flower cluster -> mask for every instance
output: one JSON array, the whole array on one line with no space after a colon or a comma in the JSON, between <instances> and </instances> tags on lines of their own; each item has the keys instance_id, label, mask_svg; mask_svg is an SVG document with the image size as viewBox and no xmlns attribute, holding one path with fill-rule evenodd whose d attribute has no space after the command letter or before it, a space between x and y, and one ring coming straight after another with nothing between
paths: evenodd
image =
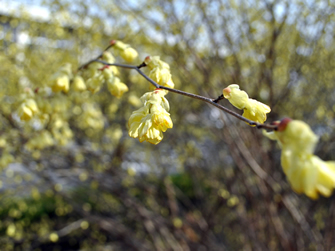
<instances>
[{"instance_id":1,"label":"flower cluster","mask_svg":"<svg viewBox=\"0 0 335 251\"><path fill-rule=\"evenodd\" d=\"M149 77L157 83L162 86L168 87L170 88L174 88L174 85L170 71L170 66L166 63L161 60L159 56L155 56L151 57L152 56L147 56L144 61L146 65L150 70Z\"/></svg>"},{"instance_id":2,"label":"flower cluster","mask_svg":"<svg viewBox=\"0 0 335 251\"><path fill-rule=\"evenodd\" d=\"M133 112L128 121L129 136L134 138L138 138L140 142L147 141L152 144L158 144L163 138L163 134L168 128L172 128L173 124L169 112L169 104L167 100L164 96L167 93L160 89L156 89L155 91L146 93L141 97L141 101L145 104L143 107Z\"/></svg>"},{"instance_id":3,"label":"flower cluster","mask_svg":"<svg viewBox=\"0 0 335 251\"><path fill-rule=\"evenodd\" d=\"M120 79L115 76L119 74L118 69L114 66L105 66L98 62L92 62L83 73L84 78L86 78L86 83L87 89L94 94L99 91L104 83L106 83L109 91L115 97L120 98L124 93L128 91L128 87L123 83L121 83ZM106 62L111 64L115 62L115 59L111 53L106 50L102 55L101 59ZM76 81L72 84L76 84L76 89L81 89L77 87L79 84L79 80L77 85Z\"/></svg>"},{"instance_id":4,"label":"flower cluster","mask_svg":"<svg viewBox=\"0 0 335 251\"><path fill-rule=\"evenodd\" d=\"M326 197L330 196L335 185L335 161L324 161L313 154L318 138L307 124L301 121L285 118L278 125L278 130L273 132L264 132L264 135L273 140L277 140L282 149L281 158L281 163L284 171L294 191L298 193L304 193L309 197L316 200L320 194Z\"/></svg>"},{"instance_id":5,"label":"flower cluster","mask_svg":"<svg viewBox=\"0 0 335 251\"><path fill-rule=\"evenodd\" d=\"M247 119L260 123L264 123L268 117L265 115L271 111L270 107L256 100L252 99L249 98L248 94L244 91L240 90L238 85L234 84L232 84L225 88L223 91L224 98L228 99L231 104L237 108L241 110L244 110L243 117L247 118Z\"/></svg>"}]
</instances>

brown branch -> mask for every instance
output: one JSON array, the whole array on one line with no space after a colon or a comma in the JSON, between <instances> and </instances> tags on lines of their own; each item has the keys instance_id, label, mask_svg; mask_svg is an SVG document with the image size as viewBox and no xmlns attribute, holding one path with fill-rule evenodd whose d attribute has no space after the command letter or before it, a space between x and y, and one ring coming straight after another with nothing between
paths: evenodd
<instances>
[{"instance_id":1,"label":"brown branch","mask_svg":"<svg viewBox=\"0 0 335 251\"><path fill-rule=\"evenodd\" d=\"M143 77L149 82L157 88L167 90L171 92L186 96L192 98L200 100L210 104L239 119L247 123L252 126L254 126L259 129L263 128L266 129L273 130L277 130L277 126L275 125L263 124L250 120L235 112L234 112L227 108L217 103L216 102L221 99L220 97L216 99L213 99L198 95L186 92L179 90L166 87L158 84L150 78L143 72L139 69L145 66L146 65L142 63L141 65L137 66L128 65L115 63L110 63L100 60L97 59L85 64L86 65L90 63L91 62L97 62L101 63L105 65L114 66L129 69L133 69L135 70Z\"/></svg>"}]
</instances>

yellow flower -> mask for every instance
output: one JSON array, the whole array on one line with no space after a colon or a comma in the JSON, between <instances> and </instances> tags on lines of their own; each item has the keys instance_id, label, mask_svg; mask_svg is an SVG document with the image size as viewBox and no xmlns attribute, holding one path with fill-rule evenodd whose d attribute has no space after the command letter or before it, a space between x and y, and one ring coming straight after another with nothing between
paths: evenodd
<instances>
[{"instance_id":1,"label":"yellow flower","mask_svg":"<svg viewBox=\"0 0 335 251\"><path fill-rule=\"evenodd\" d=\"M264 132L262 133L271 139L276 140L280 145L282 149L281 160L281 164L290 184L295 192L300 193L304 193L309 197L316 200L320 194L326 197L330 196L335 185L335 161L324 161L313 154L318 138L307 124L301 121L284 118L278 125L278 130L270 133Z\"/></svg>"},{"instance_id":2,"label":"yellow flower","mask_svg":"<svg viewBox=\"0 0 335 251\"><path fill-rule=\"evenodd\" d=\"M256 100L252 99L249 98L248 94L244 91L240 90L238 85L234 84L233 84L226 87L228 88L223 89L223 95L232 105L241 110L242 110L243 108L244 112L242 116L248 119L259 123L265 123L267 116L265 115L271 111L270 107Z\"/></svg>"},{"instance_id":3,"label":"yellow flower","mask_svg":"<svg viewBox=\"0 0 335 251\"><path fill-rule=\"evenodd\" d=\"M105 80L103 75L102 73L97 71L93 76L86 81L86 85L88 90L93 94L99 91L101 87Z\"/></svg>"},{"instance_id":4,"label":"yellow flower","mask_svg":"<svg viewBox=\"0 0 335 251\"><path fill-rule=\"evenodd\" d=\"M123 50L127 48L128 46L129 48L129 45L117 40L113 40L112 42L114 47L115 48L119 50Z\"/></svg>"},{"instance_id":5,"label":"yellow flower","mask_svg":"<svg viewBox=\"0 0 335 251\"><path fill-rule=\"evenodd\" d=\"M81 76L78 75L74 77L72 85L73 90L79 92L85 91L87 88L83 79Z\"/></svg>"},{"instance_id":6,"label":"yellow flower","mask_svg":"<svg viewBox=\"0 0 335 251\"><path fill-rule=\"evenodd\" d=\"M279 128L277 132L276 132L278 139L282 144L283 148L297 152L313 153L318 140L318 138L311 129L308 124L302 121L296 120L291 120L283 119L281 123L279 124Z\"/></svg>"},{"instance_id":7,"label":"yellow flower","mask_svg":"<svg viewBox=\"0 0 335 251\"><path fill-rule=\"evenodd\" d=\"M58 70L51 78L51 82L50 84L52 91L57 93L58 92L62 91L66 93L69 91L70 81L71 78L73 77L71 68L71 64L65 64L65 65L58 69Z\"/></svg>"},{"instance_id":8,"label":"yellow flower","mask_svg":"<svg viewBox=\"0 0 335 251\"><path fill-rule=\"evenodd\" d=\"M248 99L248 100L245 105L243 116L244 117L248 119L259 123L264 123L268 117L265 115L271 111L270 107L256 100L252 99Z\"/></svg>"},{"instance_id":9,"label":"yellow flower","mask_svg":"<svg viewBox=\"0 0 335 251\"><path fill-rule=\"evenodd\" d=\"M122 83L118 77L114 77L114 78L107 81L107 85L108 89L112 95L118 98L120 98L122 97L124 93L128 91L128 86L123 83Z\"/></svg>"},{"instance_id":10,"label":"yellow flower","mask_svg":"<svg viewBox=\"0 0 335 251\"><path fill-rule=\"evenodd\" d=\"M169 105L167 101L164 97L164 91L159 89L158 89L153 92L147 93L142 96L141 99L144 104L144 106L136 111L133 112L128 122L129 130L128 132L130 137L138 138L140 142L147 141L155 145L159 143L163 138L163 134L168 128L172 128L173 124L170 115L167 111L169 110Z\"/></svg>"},{"instance_id":11,"label":"yellow flower","mask_svg":"<svg viewBox=\"0 0 335 251\"><path fill-rule=\"evenodd\" d=\"M120 52L120 56L127 62L130 63L134 61L138 56L138 54L136 50L130 47L129 47L125 49Z\"/></svg>"},{"instance_id":12,"label":"yellow flower","mask_svg":"<svg viewBox=\"0 0 335 251\"><path fill-rule=\"evenodd\" d=\"M335 185L335 161L323 161L318 157L312 154L303 152L295 152L288 150L283 150L281 157L281 161L284 171L287 176L288 180L292 187L295 192L300 193L305 193L309 197L313 199L317 199L320 194L326 197L330 196Z\"/></svg>"},{"instance_id":13,"label":"yellow flower","mask_svg":"<svg viewBox=\"0 0 335 251\"><path fill-rule=\"evenodd\" d=\"M120 41L113 41L114 48L115 48L120 51L120 55L125 61L130 63L134 61L138 56L138 54L136 50L131 47L129 47L131 46Z\"/></svg>"},{"instance_id":14,"label":"yellow flower","mask_svg":"<svg viewBox=\"0 0 335 251\"><path fill-rule=\"evenodd\" d=\"M144 62L150 70L151 70L158 67L159 68L163 69L164 68L170 70L170 65L165 62L161 60L159 56L147 56L144 61Z\"/></svg>"},{"instance_id":15,"label":"yellow flower","mask_svg":"<svg viewBox=\"0 0 335 251\"><path fill-rule=\"evenodd\" d=\"M114 63L115 63L115 59L113 55L110 52L106 51L102 53L102 60L107 62L111 64ZM108 67L112 70L113 74L118 75L119 75L119 71L117 67L115 66L110 66Z\"/></svg>"},{"instance_id":16,"label":"yellow flower","mask_svg":"<svg viewBox=\"0 0 335 251\"><path fill-rule=\"evenodd\" d=\"M174 88L174 84L171 77L170 71L166 68L162 68L156 67L149 73L149 78L150 78L160 85L163 86L171 88Z\"/></svg>"},{"instance_id":17,"label":"yellow flower","mask_svg":"<svg viewBox=\"0 0 335 251\"><path fill-rule=\"evenodd\" d=\"M159 56L149 56L145 58L144 62L148 67L151 70L149 74L149 77L157 83L162 86L168 87L170 88L174 88L174 83L173 83L169 65L161 60Z\"/></svg>"},{"instance_id":18,"label":"yellow flower","mask_svg":"<svg viewBox=\"0 0 335 251\"><path fill-rule=\"evenodd\" d=\"M51 85L52 91L56 93L62 91L66 93L67 93L69 89L69 85L70 81L68 76L66 75L60 75L53 80Z\"/></svg>"},{"instance_id":19,"label":"yellow flower","mask_svg":"<svg viewBox=\"0 0 335 251\"><path fill-rule=\"evenodd\" d=\"M26 101L21 104L17 112L21 120L27 121L31 119L38 111L38 108L36 103L35 100L31 99L27 99Z\"/></svg>"},{"instance_id":20,"label":"yellow flower","mask_svg":"<svg viewBox=\"0 0 335 251\"><path fill-rule=\"evenodd\" d=\"M244 91L242 91L240 90L238 85L236 84L232 84L225 88L223 91L224 98L228 99L231 104L237 108L241 110L245 108L245 105L249 98L248 94Z\"/></svg>"}]
</instances>

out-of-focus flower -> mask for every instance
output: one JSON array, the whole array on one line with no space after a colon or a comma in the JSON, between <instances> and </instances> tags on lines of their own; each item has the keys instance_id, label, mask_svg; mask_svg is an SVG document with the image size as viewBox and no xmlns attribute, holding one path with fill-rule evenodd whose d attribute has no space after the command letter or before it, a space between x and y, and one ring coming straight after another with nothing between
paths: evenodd
<instances>
[{"instance_id":1,"label":"out-of-focus flower","mask_svg":"<svg viewBox=\"0 0 335 251\"><path fill-rule=\"evenodd\" d=\"M297 152L313 153L316 145L318 141L318 138L311 129L305 122L297 120L283 119L281 123L279 124L279 128L277 132L276 132L278 139L282 144L283 148Z\"/></svg>"},{"instance_id":2,"label":"out-of-focus flower","mask_svg":"<svg viewBox=\"0 0 335 251\"><path fill-rule=\"evenodd\" d=\"M128 122L129 130L128 132L130 137L138 138L140 142L147 141L155 145L159 143L163 138L163 134L168 128L172 128L173 124L169 112L168 114L169 106L168 101L165 99L163 90L158 89L153 92L145 93L141 98L142 102L145 103L143 107L133 112Z\"/></svg>"},{"instance_id":3,"label":"out-of-focus flower","mask_svg":"<svg viewBox=\"0 0 335 251\"><path fill-rule=\"evenodd\" d=\"M174 88L174 83L173 83L169 65L161 60L159 56L149 56L145 58L144 62L148 67L151 70L149 74L149 77L157 83L162 86L168 87L170 88Z\"/></svg>"},{"instance_id":4,"label":"out-of-focus flower","mask_svg":"<svg viewBox=\"0 0 335 251\"><path fill-rule=\"evenodd\" d=\"M51 131L54 139L59 145L63 146L67 144L72 139L73 135L73 133L69 126L68 122L56 117L54 119L51 124Z\"/></svg>"},{"instance_id":5,"label":"out-of-focus flower","mask_svg":"<svg viewBox=\"0 0 335 251\"><path fill-rule=\"evenodd\" d=\"M138 54L136 50L131 47L131 46L120 41L113 41L114 47L116 49L120 51L120 55L126 62L130 63L134 61L138 56Z\"/></svg>"},{"instance_id":6,"label":"out-of-focus flower","mask_svg":"<svg viewBox=\"0 0 335 251\"><path fill-rule=\"evenodd\" d=\"M73 90L77 92L81 92L86 90L87 88L83 79L81 76L78 75L74 77L72 85Z\"/></svg>"},{"instance_id":7,"label":"out-of-focus flower","mask_svg":"<svg viewBox=\"0 0 335 251\"><path fill-rule=\"evenodd\" d=\"M52 91L57 93L58 92L62 91L66 93L67 93L69 89L69 85L70 81L68 76L66 75L60 75L53 80L51 85Z\"/></svg>"},{"instance_id":8,"label":"out-of-focus flower","mask_svg":"<svg viewBox=\"0 0 335 251\"><path fill-rule=\"evenodd\" d=\"M25 121L29 121L38 111L38 108L36 103L34 99L27 99L26 101L22 103L18 109L17 113L21 120Z\"/></svg>"},{"instance_id":9,"label":"out-of-focus flower","mask_svg":"<svg viewBox=\"0 0 335 251\"><path fill-rule=\"evenodd\" d=\"M326 197L329 197L335 187L335 161L324 161L315 155L303 152L296 152L288 150L283 149L281 157L281 161L284 172L287 176L288 180L292 187L295 192L300 193L305 193L309 197L313 199L317 199L320 194Z\"/></svg>"},{"instance_id":10,"label":"out-of-focus flower","mask_svg":"<svg viewBox=\"0 0 335 251\"><path fill-rule=\"evenodd\" d=\"M104 128L104 117L99 107L92 103L84 103L82 107L82 113L78 118L78 126L83 129L88 129L90 128L94 130L100 130Z\"/></svg>"},{"instance_id":11,"label":"out-of-focus flower","mask_svg":"<svg viewBox=\"0 0 335 251\"><path fill-rule=\"evenodd\" d=\"M62 91L66 93L69 91L70 81L70 80L72 77L71 64L66 64L60 68L51 78L50 82L50 86L53 92L57 92L55 93Z\"/></svg>"},{"instance_id":12,"label":"out-of-focus flower","mask_svg":"<svg viewBox=\"0 0 335 251\"><path fill-rule=\"evenodd\" d=\"M115 63L115 59L113 55L108 51L106 51L102 53L102 55L101 59L106 62L111 63L109 64ZM109 66L112 71L114 75L119 75L119 71L117 67L115 66Z\"/></svg>"},{"instance_id":13,"label":"out-of-focus flower","mask_svg":"<svg viewBox=\"0 0 335 251\"><path fill-rule=\"evenodd\" d=\"M105 80L103 74L101 74L101 71L97 71L93 76L86 81L87 90L88 90L93 94L99 91Z\"/></svg>"},{"instance_id":14,"label":"out-of-focus flower","mask_svg":"<svg viewBox=\"0 0 335 251\"><path fill-rule=\"evenodd\" d=\"M256 100L252 99L249 98L248 94L244 91L240 90L238 85L234 84L230 85L224 89L223 90L223 95L232 105L241 110L243 109L244 110L243 117L247 118L247 119L260 123L265 123L267 116L265 115L271 111L270 107Z\"/></svg>"},{"instance_id":15,"label":"out-of-focus flower","mask_svg":"<svg viewBox=\"0 0 335 251\"><path fill-rule=\"evenodd\" d=\"M130 63L134 61L138 56L138 54L136 50L130 47L129 47L125 49L120 52L120 56L127 62Z\"/></svg>"},{"instance_id":16,"label":"out-of-focus flower","mask_svg":"<svg viewBox=\"0 0 335 251\"><path fill-rule=\"evenodd\" d=\"M116 97L119 98L121 98L122 97L124 93L128 91L128 88L126 84L122 83L118 77L114 77L114 78L107 81L107 87L111 94Z\"/></svg>"},{"instance_id":17,"label":"out-of-focus flower","mask_svg":"<svg viewBox=\"0 0 335 251\"><path fill-rule=\"evenodd\" d=\"M313 154L318 138L307 124L301 121L285 118L278 124L278 130L270 133L263 132L264 135L273 140L277 140L282 149L281 162L284 172L287 176L289 182L296 193L304 193L309 197L316 200L320 194L326 197L329 197L335 187L335 161L324 161Z\"/></svg>"},{"instance_id":18,"label":"out-of-focus flower","mask_svg":"<svg viewBox=\"0 0 335 251\"><path fill-rule=\"evenodd\" d=\"M25 147L29 150L33 150L37 149L40 150L50 146L54 145L54 138L53 140L51 133L48 131L44 130L39 133L39 134L32 138L26 143Z\"/></svg>"}]
</instances>

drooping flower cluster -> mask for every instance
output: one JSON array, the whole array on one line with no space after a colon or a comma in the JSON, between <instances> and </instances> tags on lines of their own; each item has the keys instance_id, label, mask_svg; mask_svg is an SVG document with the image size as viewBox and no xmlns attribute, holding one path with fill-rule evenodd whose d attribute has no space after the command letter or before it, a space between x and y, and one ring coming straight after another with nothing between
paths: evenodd
<instances>
[{"instance_id":1,"label":"drooping flower cluster","mask_svg":"<svg viewBox=\"0 0 335 251\"><path fill-rule=\"evenodd\" d=\"M162 86L168 87L170 88L174 88L174 85L170 71L170 67L168 64L161 60L159 56L155 56L151 57L152 56L147 56L144 61L144 62L150 70L149 77L157 83Z\"/></svg>"},{"instance_id":2,"label":"drooping flower cluster","mask_svg":"<svg viewBox=\"0 0 335 251\"><path fill-rule=\"evenodd\" d=\"M225 88L223 91L224 98L228 99L231 104L237 108L241 110L245 110L242 116L248 119L259 123L264 123L268 117L265 115L271 111L270 107L254 99L250 99L248 95L245 91L240 90L238 85L234 84L232 84Z\"/></svg>"},{"instance_id":3,"label":"drooping flower cluster","mask_svg":"<svg viewBox=\"0 0 335 251\"><path fill-rule=\"evenodd\" d=\"M86 78L86 83L87 89L93 93L95 93L99 91L104 83L106 83L108 89L112 95L118 98L122 97L123 94L128 91L128 87L123 83L120 80L116 75L120 74L115 66L105 66L98 62L94 62L89 65L87 71L83 73ZM111 53L106 50L102 55L101 59L106 62L110 63L114 63L115 59Z\"/></svg>"},{"instance_id":4,"label":"drooping flower cluster","mask_svg":"<svg viewBox=\"0 0 335 251\"><path fill-rule=\"evenodd\" d=\"M273 140L277 140L282 149L281 158L281 162L284 172L287 176L289 182L296 193L304 193L309 197L316 200L320 194L326 197L330 196L335 185L335 161L324 161L313 154L318 138L307 124L302 121L293 120L286 118L281 121L278 125L278 131L271 132L263 134Z\"/></svg>"},{"instance_id":5,"label":"drooping flower cluster","mask_svg":"<svg viewBox=\"0 0 335 251\"><path fill-rule=\"evenodd\" d=\"M164 96L166 93L160 89L156 89L155 91L146 93L141 97L141 101L145 104L143 107L133 112L129 119L128 124L128 130L129 136L134 138L138 138L140 142L147 141L152 144L158 144L163 138L163 134L168 128L172 128L173 124L169 112L169 104L167 100Z\"/></svg>"}]
</instances>

